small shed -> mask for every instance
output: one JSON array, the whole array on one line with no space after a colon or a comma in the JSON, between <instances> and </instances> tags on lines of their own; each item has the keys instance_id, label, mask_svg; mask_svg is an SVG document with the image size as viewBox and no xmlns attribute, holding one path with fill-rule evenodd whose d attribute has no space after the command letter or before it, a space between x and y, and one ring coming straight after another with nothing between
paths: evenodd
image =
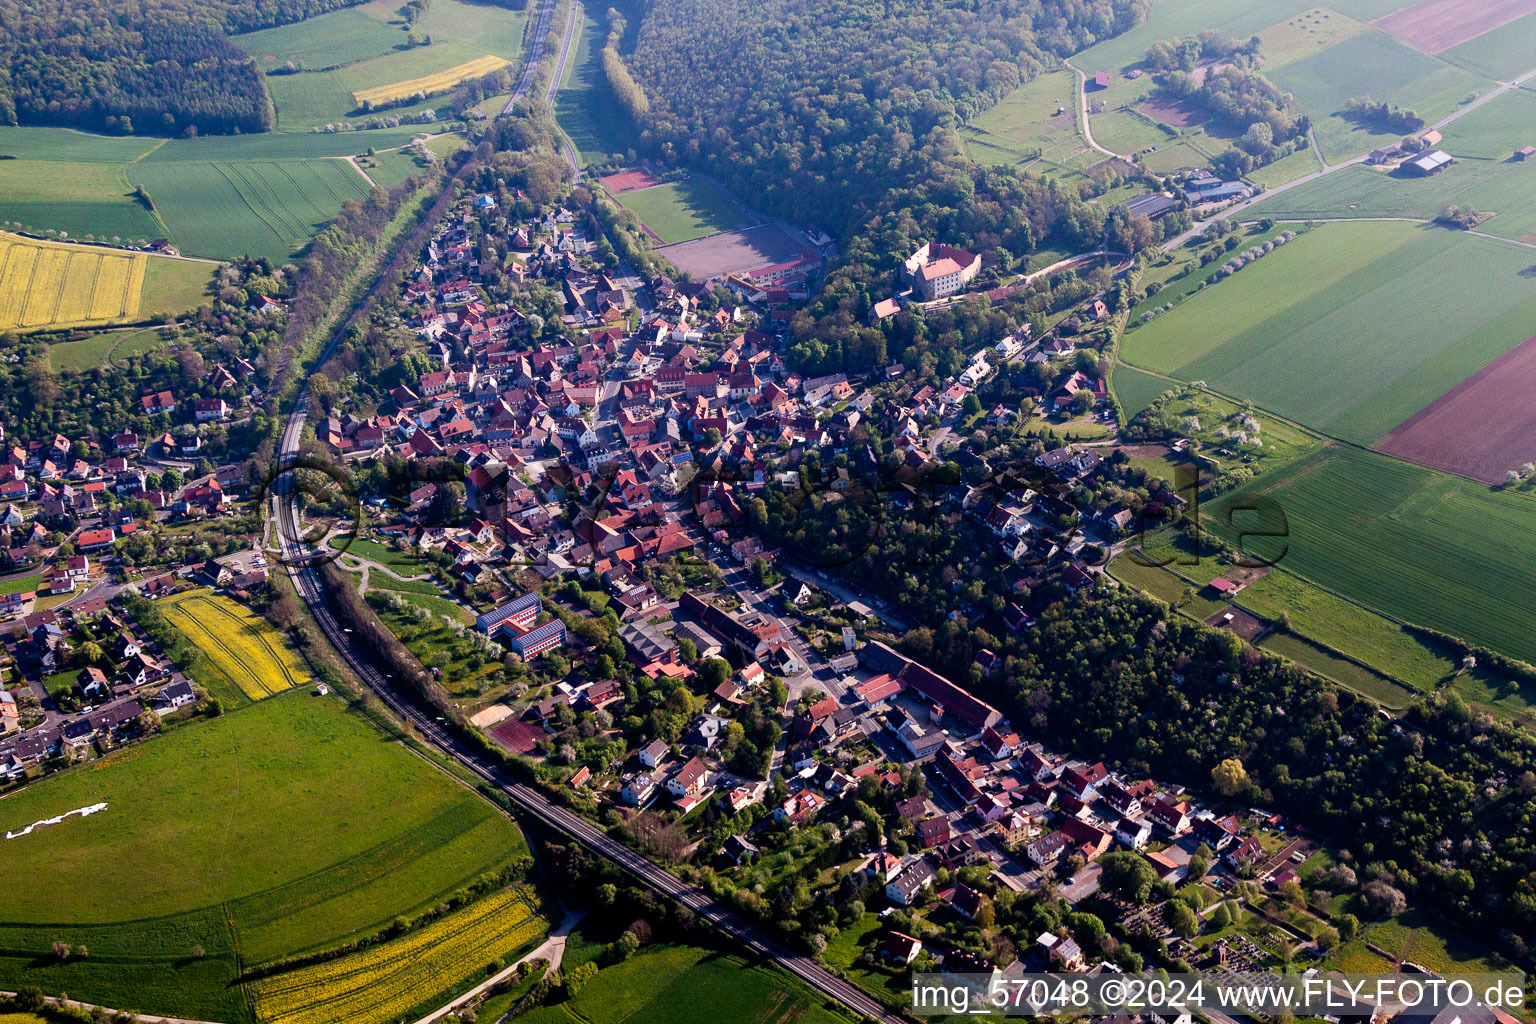
<instances>
[{"instance_id":1,"label":"small shed","mask_svg":"<svg viewBox=\"0 0 1536 1024\"><path fill-rule=\"evenodd\" d=\"M1097 71L1094 76L1094 84L1096 88L1101 89L1108 88L1110 83L1108 71Z\"/></svg>"},{"instance_id":2,"label":"small shed","mask_svg":"<svg viewBox=\"0 0 1536 1024\"><path fill-rule=\"evenodd\" d=\"M1224 577L1216 577L1209 582L1209 589L1218 595L1224 597L1229 597L1237 592L1238 588L1236 584Z\"/></svg>"}]
</instances>

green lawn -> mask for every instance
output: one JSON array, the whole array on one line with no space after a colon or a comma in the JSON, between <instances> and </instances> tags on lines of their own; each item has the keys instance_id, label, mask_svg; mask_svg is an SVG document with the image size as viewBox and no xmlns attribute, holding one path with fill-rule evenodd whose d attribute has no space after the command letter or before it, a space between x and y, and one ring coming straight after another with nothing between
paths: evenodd
<instances>
[{"instance_id":1,"label":"green lawn","mask_svg":"<svg viewBox=\"0 0 1536 1024\"><path fill-rule=\"evenodd\" d=\"M7 830L100 801L108 808L86 818L73 817L12 842L7 849L49 869L10 895L0 937L0 987L31 984L109 1005L211 1020L248 1021L250 1012L232 981L238 968L377 932L397 916L417 912L526 850L517 828L495 809L386 737L337 699L296 692L183 728L35 784L0 803L0 826ZM90 958L59 964L44 953L55 938L89 946Z\"/></svg>"},{"instance_id":2,"label":"green lawn","mask_svg":"<svg viewBox=\"0 0 1536 1024\"><path fill-rule=\"evenodd\" d=\"M1530 319L1536 315L1536 278L1527 272L1533 261L1528 250L1463 233L1403 223L1324 224L1127 334L1121 353L1125 361L1191 380L1204 380L1220 392L1249 399L1284 416L1351 441L1368 444L1530 335Z\"/></svg>"},{"instance_id":3,"label":"green lawn","mask_svg":"<svg viewBox=\"0 0 1536 1024\"><path fill-rule=\"evenodd\" d=\"M572 1003L538 1007L520 1019L532 1024L680 1024L691 1021L721 1021L733 1024L845 1024L853 1018L827 1007L822 997L771 964L690 946L655 946L644 949L625 962L603 966Z\"/></svg>"},{"instance_id":4,"label":"green lawn","mask_svg":"<svg viewBox=\"0 0 1536 1024\"><path fill-rule=\"evenodd\" d=\"M1516 150L1531 143L1532 128L1536 123L1536 91L1521 88L1509 90L1448 125L1445 131L1444 147L1459 159L1476 157L1496 161L1504 161ZM1536 57L1531 57L1529 62L1536 67ZM1536 175L1532 175L1527 181L1536 181Z\"/></svg>"},{"instance_id":5,"label":"green lawn","mask_svg":"<svg viewBox=\"0 0 1536 1024\"><path fill-rule=\"evenodd\" d=\"M36 591L43 579L42 573L28 575L0 581L0 594L12 594L30 591Z\"/></svg>"},{"instance_id":6,"label":"green lawn","mask_svg":"<svg viewBox=\"0 0 1536 1024\"><path fill-rule=\"evenodd\" d=\"M1243 589L1236 603L1268 619L1277 619L1283 612L1289 616L1292 629L1362 662L1367 662L1388 675L1426 691L1432 689L1459 667L1449 653L1427 644L1399 624L1279 569Z\"/></svg>"},{"instance_id":7,"label":"green lawn","mask_svg":"<svg viewBox=\"0 0 1536 1024\"><path fill-rule=\"evenodd\" d=\"M159 219L133 198L133 189L121 164L28 159L24 147L16 147L18 159L0 161L0 227L43 233L50 229L62 231L75 238L93 237L125 244L143 244L166 233Z\"/></svg>"},{"instance_id":8,"label":"green lawn","mask_svg":"<svg viewBox=\"0 0 1536 1024\"><path fill-rule=\"evenodd\" d=\"M683 181L668 183L637 191L628 192L616 197L623 205L634 212L644 224L661 238L663 244L675 244L747 225L742 211L727 197L701 179L690 178Z\"/></svg>"},{"instance_id":9,"label":"green lawn","mask_svg":"<svg viewBox=\"0 0 1536 1024\"><path fill-rule=\"evenodd\" d=\"M1137 113L1128 110L1112 109L1104 113L1091 115L1090 127L1096 141L1101 145L1117 153L1133 154L1147 148L1161 146L1173 142L1173 136Z\"/></svg>"},{"instance_id":10,"label":"green lawn","mask_svg":"<svg viewBox=\"0 0 1536 1024\"><path fill-rule=\"evenodd\" d=\"M349 539L343 536L329 538L328 543L333 549L342 550L350 555L387 566L402 575L420 575L425 571L420 561L411 550L399 551L385 544L362 538Z\"/></svg>"},{"instance_id":11,"label":"green lawn","mask_svg":"<svg viewBox=\"0 0 1536 1024\"><path fill-rule=\"evenodd\" d=\"M1245 549L1261 557L1276 558L1286 570L1399 620L1436 629L1530 662L1536 659L1536 599L1527 583L1536 571L1536 553L1526 541L1536 527L1536 502L1527 496L1501 492L1356 448L1331 446L1236 491L1205 503L1207 527L1233 542L1239 529L1282 529L1273 507L1284 511L1286 537L1280 544L1249 536ZM1236 512L1231 527L1224 522L1228 510L1249 506L1260 496L1274 503L1270 511Z\"/></svg>"}]
</instances>

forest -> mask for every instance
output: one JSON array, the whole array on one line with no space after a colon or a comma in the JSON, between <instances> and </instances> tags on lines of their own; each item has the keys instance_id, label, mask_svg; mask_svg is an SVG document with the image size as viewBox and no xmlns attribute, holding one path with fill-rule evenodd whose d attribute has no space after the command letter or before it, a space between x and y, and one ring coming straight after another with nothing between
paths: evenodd
<instances>
[{"instance_id":1,"label":"forest","mask_svg":"<svg viewBox=\"0 0 1536 1024\"><path fill-rule=\"evenodd\" d=\"M645 148L663 160L707 170L759 209L844 234L866 218L886 191L945 176L948 166L964 162L955 128L1036 74L1036 56L1069 54L1135 25L1144 9L1143 0L1011 0L982 6L922 0L899 4L861 0L805 1L681 0L649 7L629 64L651 105L640 125Z\"/></svg>"},{"instance_id":2,"label":"forest","mask_svg":"<svg viewBox=\"0 0 1536 1024\"><path fill-rule=\"evenodd\" d=\"M57 125L122 134L185 135L262 132L273 128L274 116L259 68L229 40L229 34L296 21L347 5L351 0L109 0L0 0L0 123Z\"/></svg>"}]
</instances>

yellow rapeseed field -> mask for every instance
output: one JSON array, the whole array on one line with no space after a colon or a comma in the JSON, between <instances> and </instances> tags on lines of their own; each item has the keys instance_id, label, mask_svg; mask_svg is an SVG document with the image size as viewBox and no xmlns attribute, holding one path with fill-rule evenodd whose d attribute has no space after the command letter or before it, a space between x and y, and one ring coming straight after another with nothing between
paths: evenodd
<instances>
[{"instance_id":1,"label":"yellow rapeseed field","mask_svg":"<svg viewBox=\"0 0 1536 1024\"><path fill-rule=\"evenodd\" d=\"M386 104L413 97L418 94L431 95L449 90L460 82L483 76L511 63L508 59L492 56L484 56L460 65L426 76L353 92L354 99L359 107Z\"/></svg>"},{"instance_id":2,"label":"yellow rapeseed field","mask_svg":"<svg viewBox=\"0 0 1536 1024\"><path fill-rule=\"evenodd\" d=\"M545 931L546 924L535 908L533 895L526 886L514 886L447 915L411 933L340 958L261 979L248 986L257 1018L267 1024L368 1024L396 1020L431 1001L483 978L486 965L506 957Z\"/></svg>"},{"instance_id":3,"label":"yellow rapeseed field","mask_svg":"<svg viewBox=\"0 0 1536 1024\"><path fill-rule=\"evenodd\" d=\"M162 605L166 619L189 637L205 655L214 668L253 700L259 700L305 682L309 674L302 660L271 625L243 606L221 595L205 590L195 590L165 599Z\"/></svg>"},{"instance_id":4,"label":"yellow rapeseed field","mask_svg":"<svg viewBox=\"0 0 1536 1024\"><path fill-rule=\"evenodd\" d=\"M129 319L138 315L148 258L143 254L36 240L0 232L0 329L67 327Z\"/></svg>"}]
</instances>

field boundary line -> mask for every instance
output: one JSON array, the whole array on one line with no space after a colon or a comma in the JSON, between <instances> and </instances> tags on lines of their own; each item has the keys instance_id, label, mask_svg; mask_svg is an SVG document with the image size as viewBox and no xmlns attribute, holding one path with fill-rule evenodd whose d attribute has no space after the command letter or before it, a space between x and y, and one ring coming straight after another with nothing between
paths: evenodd
<instances>
[{"instance_id":1,"label":"field boundary line","mask_svg":"<svg viewBox=\"0 0 1536 1024\"><path fill-rule=\"evenodd\" d=\"M210 162L211 166L220 174L237 194L256 219L269 229L281 244L288 245L291 240L283 237L276 227L265 218L252 202L251 198L246 195L218 162Z\"/></svg>"}]
</instances>

